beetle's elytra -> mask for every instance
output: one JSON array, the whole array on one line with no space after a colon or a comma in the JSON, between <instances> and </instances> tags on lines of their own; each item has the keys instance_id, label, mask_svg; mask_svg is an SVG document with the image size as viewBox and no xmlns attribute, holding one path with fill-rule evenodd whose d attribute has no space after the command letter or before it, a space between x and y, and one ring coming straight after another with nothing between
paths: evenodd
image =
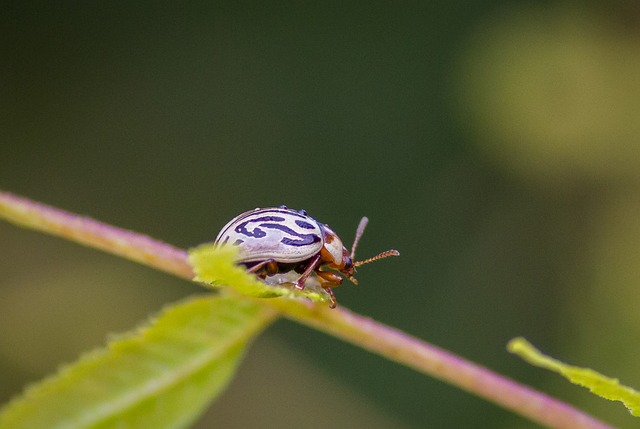
<instances>
[{"instance_id":1,"label":"beetle's elytra","mask_svg":"<svg viewBox=\"0 0 640 429\"><path fill-rule=\"evenodd\" d=\"M316 274L321 285L331 297L330 307L335 309L336 299L331 288L341 285L344 278L334 272L323 270L326 268L337 271L345 276L353 283L358 284L354 276L357 267L366 263L391 256L398 256L399 252L395 250L388 250L366 260L354 262L355 250L368 221L366 217L362 218L358 227L351 252L346 249L338 236L328 225L320 223L311 217L303 210L294 210L284 206L270 208L259 208L240 214L226 224L215 239L215 245L228 244L239 246L240 252L239 262L263 279L279 273L294 271L301 275L295 282L295 288L304 289L306 280L312 273Z\"/></svg>"}]
</instances>

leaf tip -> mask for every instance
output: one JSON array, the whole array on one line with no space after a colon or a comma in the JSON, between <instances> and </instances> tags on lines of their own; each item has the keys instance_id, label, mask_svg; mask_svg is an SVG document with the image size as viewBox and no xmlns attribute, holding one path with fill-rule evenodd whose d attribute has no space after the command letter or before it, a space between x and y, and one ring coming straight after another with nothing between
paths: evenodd
<instances>
[{"instance_id":1,"label":"leaf tip","mask_svg":"<svg viewBox=\"0 0 640 429\"><path fill-rule=\"evenodd\" d=\"M242 294L262 298L271 298L283 296L291 298L306 298L316 302L328 302L330 298L327 292L321 287L316 279L309 278L303 291L294 287L293 283L298 276L293 273L282 273L269 277L264 281L257 279L255 275L247 271L244 267L237 264L238 250L236 246L215 246L211 243L206 243L189 250L188 259L196 276L193 280L215 286L228 286Z\"/></svg>"}]
</instances>

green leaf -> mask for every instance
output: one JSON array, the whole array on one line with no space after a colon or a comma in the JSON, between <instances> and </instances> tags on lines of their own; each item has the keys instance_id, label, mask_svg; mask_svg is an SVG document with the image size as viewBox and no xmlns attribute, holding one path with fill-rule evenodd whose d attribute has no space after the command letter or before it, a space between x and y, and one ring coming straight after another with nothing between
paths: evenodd
<instances>
[{"instance_id":1,"label":"green leaf","mask_svg":"<svg viewBox=\"0 0 640 429\"><path fill-rule=\"evenodd\" d=\"M550 370L560 374L574 384L588 388L591 392L601 397L609 400L622 402L634 416L640 416L640 392L626 386L620 384L618 379L610 378L588 368L583 368L569 365L547 356L543 354L527 341L523 338L515 338L509 342L508 347L509 351L518 355L530 364Z\"/></svg>"},{"instance_id":2,"label":"green leaf","mask_svg":"<svg viewBox=\"0 0 640 429\"><path fill-rule=\"evenodd\" d=\"M215 246L211 244L204 244L189 250L189 261L196 275L195 281L203 282L213 286L229 286L242 294L262 298L270 298L282 296L293 298L307 298L316 302L326 302L330 300L328 293L320 286L316 278L310 277L305 284L305 290L295 289L293 283L300 275L292 272L270 276L264 281L260 281L243 267L236 264L238 254L236 246Z\"/></svg>"},{"instance_id":3,"label":"green leaf","mask_svg":"<svg viewBox=\"0 0 640 429\"><path fill-rule=\"evenodd\" d=\"M121 428L184 428L201 414L209 402L221 392L231 378L247 343L276 316L274 311L240 297L208 295L189 299L167 308L151 323L110 342L107 348L88 353L73 364L63 368L55 375L28 388L24 394L12 401L0 411L0 429L24 429Z\"/></svg>"}]
</instances>

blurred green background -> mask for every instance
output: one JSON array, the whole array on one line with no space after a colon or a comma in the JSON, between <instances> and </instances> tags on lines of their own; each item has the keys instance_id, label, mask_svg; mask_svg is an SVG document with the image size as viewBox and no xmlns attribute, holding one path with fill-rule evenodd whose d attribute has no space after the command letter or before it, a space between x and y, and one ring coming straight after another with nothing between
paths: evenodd
<instances>
[{"instance_id":1,"label":"blurred green background","mask_svg":"<svg viewBox=\"0 0 640 429\"><path fill-rule=\"evenodd\" d=\"M187 247L213 239L221 227L236 214L255 207L287 204L331 225L349 245L361 215L371 218L358 254L363 257L394 247L403 255L361 268L358 285L336 289L339 304L425 339L570 402L624 429L639 425L621 405L601 400L506 353L507 340L522 334L545 351L572 363L592 367L640 388L640 361L637 357L640 326L640 9L631 1L596 2L452 1L426 2L113 2L93 3L7 2L0 7L0 29L3 51L0 73L0 188ZM256 341L228 391L205 415L197 427L533 428L538 426L458 390L309 329L282 320ZM2 402L87 349L102 345L107 335L128 330L171 301L203 291L196 286L75 244L0 223L0 398Z\"/></svg>"}]
</instances>

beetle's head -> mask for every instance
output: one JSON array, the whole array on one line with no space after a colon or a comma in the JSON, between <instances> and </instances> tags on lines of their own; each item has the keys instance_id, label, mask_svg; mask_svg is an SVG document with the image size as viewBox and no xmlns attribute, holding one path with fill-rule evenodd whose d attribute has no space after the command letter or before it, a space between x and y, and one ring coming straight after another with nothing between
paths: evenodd
<instances>
[{"instance_id":1,"label":"beetle's head","mask_svg":"<svg viewBox=\"0 0 640 429\"><path fill-rule=\"evenodd\" d=\"M328 263L329 268L337 270L344 274L350 281L356 285L358 284L357 280L353 277L356 271L356 267L377 260L391 256L399 256L398 250L388 250L366 260L354 262L356 248L368 222L368 218L363 217L358 227L352 248L350 252L346 249L338 236L326 225L324 225L325 233L325 242L323 250L325 254L324 258Z\"/></svg>"}]
</instances>

